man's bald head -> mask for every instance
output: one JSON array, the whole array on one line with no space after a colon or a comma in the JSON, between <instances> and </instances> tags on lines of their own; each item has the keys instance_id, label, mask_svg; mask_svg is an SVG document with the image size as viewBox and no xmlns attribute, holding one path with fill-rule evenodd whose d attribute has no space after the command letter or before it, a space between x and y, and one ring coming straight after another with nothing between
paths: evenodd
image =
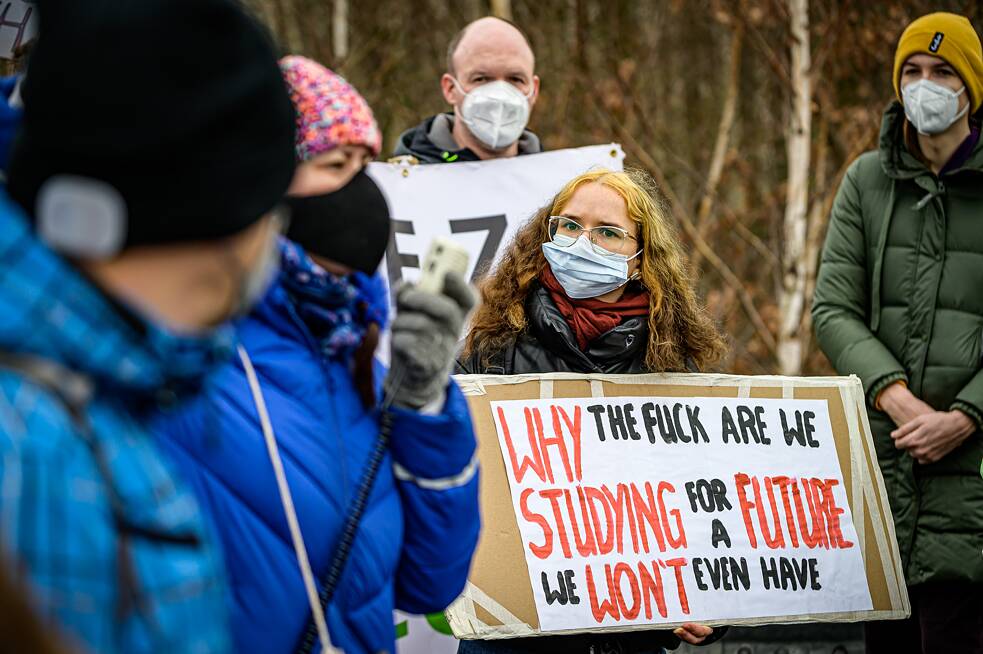
<instances>
[{"instance_id":1,"label":"man's bald head","mask_svg":"<svg viewBox=\"0 0 983 654\"><path fill-rule=\"evenodd\" d=\"M528 37L516 24L508 20L495 17L485 17L470 23L457 33L449 44L446 59L447 72L453 76L457 76L464 65L480 65L481 61L489 58L497 60L508 60L527 69L529 75L534 74L535 58Z\"/></svg>"},{"instance_id":2,"label":"man's bald head","mask_svg":"<svg viewBox=\"0 0 983 654\"><path fill-rule=\"evenodd\" d=\"M461 112L471 92L487 85L494 98L484 104L501 102L501 93L509 94L508 89L501 87L502 83L509 85L522 94L530 109L535 106L541 82L534 72L535 58L528 40L523 32L510 21L492 17L486 17L470 23L452 41L447 52L447 72L440 77L441 90L447 103L454 107L454 115L463 119L453 122L453 136L456 143L475 152L482 159L517 156L518 150L517 140L502 146L495 135L485 134L484 142L472 133L468 123L470 119L464 118ZM512 93L512 101L517 100Z\"/></svg>"}]
</instances>

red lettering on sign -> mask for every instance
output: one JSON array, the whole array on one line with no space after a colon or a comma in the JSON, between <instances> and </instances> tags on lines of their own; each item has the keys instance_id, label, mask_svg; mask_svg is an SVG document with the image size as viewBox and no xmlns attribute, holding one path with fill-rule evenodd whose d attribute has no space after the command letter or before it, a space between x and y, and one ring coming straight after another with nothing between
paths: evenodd
<instances>
[{"instance_id":1,"label":"red lettering on sign","mask_svg":"<svg viewBox=\"0 0 983 654\"><path fill-rule=\"evenodd\" d=\"M599 603L591 566L589 564L585 566L585 574L587 585L589 599L592 613L595 619L598 623L602 623L605 616L609 616L618 622L621 618L619 608L616 602L611 600L611 590L614 584L610 565L605 565L605 571L609 593L608 598Z\"/></svg>"},{"instance_id":2,"label":"red lettering on sign","mask_svg":"<svg viewBox=\"0 0 983 654\"><path fill-rule=\"evenodd\" d=\"M637 618L641 609L641 600L639 586L637 578L633 570L627 563L620 562L616 564L614 572L614 589L622 617L631 620L633 620ZM623 589L621 581L623 577L627 577L631 592L632 598L632 605L629 607L624 596Z\"/></svg>"},{"instance_id":3,"label":"red lettering on sign","mask_svg":"<svg viewBox=\"0 0 983 654\"><path fill-rule=\"evenodd\" d=\"M572 558L572 554L564 525L559 499L564 495L564 489L547 489L539 492L540 496L546 499L550 502L553 513L562 551L565 558Z\"/></svg>"},{"instance_id":4,"label":"red lettering on sign","mask_svg":"<svg viewBox=\"0 0 983 654\"><path fill-rule=\"evenodd\" d=\"M673 509L667 512L664 497L664 492L675 493L675 489L671 483L662 481L658 485L658 490L657 495L660 515L665 535L671 548L683 548L687 547L686 537L679 509ZM670 514L675 519L677 536L673 536L672 530L667 519Z\"/></svg>"},{"instance_id":5,"label":"red lettering on sign","mask_svg":"<svg viewBox=\"0 0 983 654\"><path fill-rule=\"evenodd\" d=\"M757 516L757 528L768 548L776 549L786 546L780 511L784 510L784 522L787 526L793 547L798 547L800 542L798 536L802 537L801 544L811 549L817 547L847 549L855 545L844 538L840 524L840 516L846 512L836 504L834 488L841 483L835 479L797 479L785 476L764 477L764 498L758 478L739 473L734 476L742 515L751 547L757 547L757 534L753 518ZM775 498L774 488L779 485L781 502ZM748 497L747 488L750 484L754 499ZM810 520L806 515L807 507Z\"/></svg>"},{"instance_id":6,"label":"red lettering on sign","mask_svg":"<svg viewBox=\"0 0 983 654\"><path fill-rule=\"evenodd\" d=\"M572 439L574 454L574 471L575 479L571 474L569 460L565 459L564 463L567 473L569 482L582 480L581 443L581 409L579 405L574 408L574 416L572 422L568 415L562 407L555 406L551 406L551 411L553 419L554 431L559 436L562 432L560 424L561 417Z\"/></svg>"},{"instance_id":7,"label":"red lettering on sign","mask_svg":"<svg viewBox=\"0 0 983 654\"><path fill-rule=\"evenodd\" d=\"M621 540L620 532L622 527L620 515L615 523L613 512L606 499L604 492L593 487L586 487L585 491L591 516L591 522L599 554L609 554L614 548L615 533L617 529L619 536L619 543ZM600 508L600 514L598 510L598 504Z\"/></svg>"},{"instance_id":8,"label":"red lettering on sign","mask_svg":"<svg viewBox=\"0 0 983 654\"><path fill-rule=\"evenodd\" d=\"M535 429L533 423L532 413L529 408L524 409L529 445L532 451L532 458L524 455L521 464L519 463L508 425L502 408L498 407L497 412L498 418L509 455L513 476L517 484L521 484L526 472L531 469L542 481L546 480L543 467L542 457L538 447ZM541 421L538 430L542 430Z\"/></svg>"},{"instance_id":9,"label":"red lettering on sign","mask_svg":"<svg viewBox=\"0 0 983 654\"><path fill-rule=\"evenodd\" d=\"M528 545L529 549L537 558L544 559L548 558L553 550L553 531L549 524L548 520L540 514L529 510L528 505L528 497L534 492L533 489L524 489L520 496L519 504L521 513L524 519L528 522L537 524L543 531L545 541L543 546L538 546L529 541Z\"/></svg>"},{"instance_id":10,"label":"red lettering on sign","mask_svg":"<svg viewBox=\"0 0 983 654\"><path fill-rule=\"evenodd\" d=\"M652 574L650 574L648 566L639 564L639 575L646 619L652 620L652 611L651 602L654 597L658 612L663 618L667 617L667 610L665 600L660 566L654 560L651 566Z\"/></svg>"},{"instance_id":11,"label":"red lettering on sign","mask_svg":"<svg viewBox=\"0 0 983 654\"><path fill-rule=\"evenodd\" d=\"M639 537L643 551L650 552L646 528L646 524L651 528L660 552L664 552L666 548L657 506L651 483L645 482L644 487L646 494L644 499L634 483L630 484L631 493L635 512L637 517Z\"/></svg>"}]
</instances>

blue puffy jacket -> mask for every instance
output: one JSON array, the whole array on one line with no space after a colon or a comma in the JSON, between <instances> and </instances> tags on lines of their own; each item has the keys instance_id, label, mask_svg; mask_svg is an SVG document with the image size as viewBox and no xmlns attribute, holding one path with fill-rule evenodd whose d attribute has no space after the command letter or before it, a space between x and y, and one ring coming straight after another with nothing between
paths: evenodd
<instances>
[{"instance_id":1,"label":"blue puffy jacket","mask_svg":"<svg viewBox=\"0 0 983 654\"><path fill-rule=\"evenodd\" d=\"M225 587L217 545L209 540L192 494L173 478L143 424L159 400L175 398L198 389L203 374L217 365L217 357L231 354L231 338L179 339L150 326L140 330L72 267L34 238L18 208L0 191L0 351L5 359L0 369L0 531L3 551L27 576L40 613L57 624L70 641L98 654L160 652L226 652L229 645ZM55 364L60 368L49 384L26 371ZM73 380L89 384L91 393L77 393ZM81 412L81 420L71 418L70 406ZM110 507L114 495L119 508Z\"/></svg>"},{"instance_id":2,"label":"blue puffy jacket","mask_svg":"<svg viewBox=\"0 0 983 654\"><path fill-rule=\"evenodd\" d=\"M393 608L420 614L444 609L463 589L479 529L475 443L466 401L453 383L449 383L444 411L434 416L393 408L395 418L390 448L371 493L351 555L326 615L333 644L348 654L394 652ZM218 528L233 592L233 635L238 652L291 653L300 639L311 613L251 392L243 367L229 364L212 380L206 393L176 413L162 417L159 431L161 442L187 476ZM238 331L255 368L263 391L314 573L320 583L330 565L344 519L379 431L379 410L366 411L353 384L351 356L326 357L280 278ZM385 294L376 292L373 303L386 303ZM380 387L385 371L379 366L375 378Z\"/></svg>"}]
</instances>

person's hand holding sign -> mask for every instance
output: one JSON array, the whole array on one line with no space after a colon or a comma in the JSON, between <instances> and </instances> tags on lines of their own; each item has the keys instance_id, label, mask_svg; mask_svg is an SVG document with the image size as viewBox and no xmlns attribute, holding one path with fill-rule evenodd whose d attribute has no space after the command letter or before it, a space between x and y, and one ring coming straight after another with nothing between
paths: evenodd
<instances>
[{"instance_id":1,"label":"person's hand holding sign","mask_svg":"<svg viewBox=\"0 0 983 654\"><path fill-rule=\"evenodd\" d=\"M685 642L694 645L699 645L708 637L713 633L713 629L709 626L693 623L685 623L684 625L674 630L673 633Z\"/></svg>"}]
</instances>

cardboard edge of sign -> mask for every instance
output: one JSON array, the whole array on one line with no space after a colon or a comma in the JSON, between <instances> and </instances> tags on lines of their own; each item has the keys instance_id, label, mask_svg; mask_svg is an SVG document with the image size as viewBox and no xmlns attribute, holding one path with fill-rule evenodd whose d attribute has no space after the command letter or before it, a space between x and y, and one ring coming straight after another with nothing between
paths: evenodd
<instances>
[{"instance_id":1,"label":"cardboard edge of sign","mask_svg":"<svg viewBox=\"0 0 983 654\"><path fill-rule=\"evenodd\" d=\"M464 394L472 399L494 394L495 399L516 399L553 398L559 382L577 382L556 397L599 397L621 395L642 395L629 389L641 385L659 387L659 395L693 395L693 387L700 388L704 396L827 400L834 433L848 433L848 443L837 442L837 450L871 593L873 610L831 613L784 615L704 622L709 625L752 626L817 622L852 622L908 618L911 612L893 521L870 430L862 385L858 377L800 377L670 373L623 375L592 375L552 373L537 375L459 375L454 377ZM584 633L580 630L541 632L528 579L528 570L518 534L504 463L497 438L479 439L483 483L498 484L492 491L499 501L494 506L484 491L482 495L483 530L471 575L462 595L444 612L455 636L461 639L492 639ZM510 610L495 596L505 576L515 579L528 590L527 596ZM681 626L684 622L674 622L599 628L605 632L668 630ZM620 387L616 394L608 391L609 386ZM512 570L515 574L501 575L501 570ZM497 588L482 588L483 583Z\"/></svg>"}]
</instances>

